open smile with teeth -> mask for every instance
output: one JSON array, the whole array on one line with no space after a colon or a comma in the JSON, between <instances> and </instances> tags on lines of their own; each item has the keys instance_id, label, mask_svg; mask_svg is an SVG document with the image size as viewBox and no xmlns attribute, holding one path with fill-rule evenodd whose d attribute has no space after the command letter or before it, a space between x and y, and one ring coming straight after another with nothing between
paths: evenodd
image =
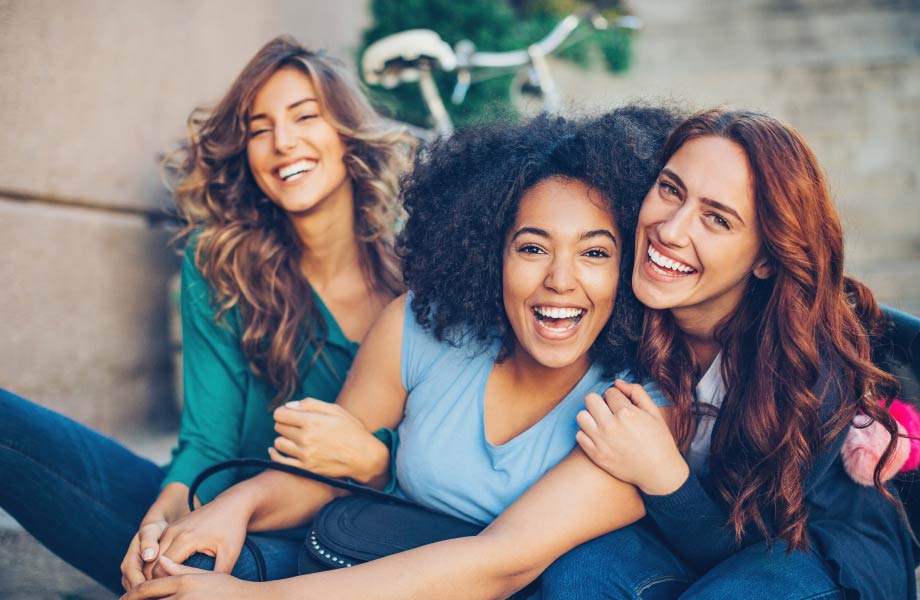
<instances>
[{"instance_id":1,"label":"open smile with teeth","mask_svg":"<svg viewBox=\"0 0 920 600\"><path fill-rule=\"evenodd\" d=\"M316 168L317 162L304 159L278 169L278 174L281 179L286 182L293 181L300 178L306 173Z\"/></svg>"},{"instance_id":2,"label":"open smile with teeth","mask_svg":"<svg viewBox=\"0 0 920 600\"><path fill-rule=\"evenodd\" d=\"M548 306L538 306L533 308L533 312L537 321L544 327L549 330L555 332L562 332L567 331L575 327L583 317L586 311L580 308L568 308Z\"/></svg>"},{"instance_id":3,"label":"open smile with teeth","mask_svg":"<svg viewBox=\"0 0 920 600\"><path fill-rule=\"evenodd\" d=\"M666 257L662 255L649 244L648 251L648 255L653 268L660 273L671 276L681 276L690 275L696 273L696 269L675 260Z\"/></svg>"}]
</instances>

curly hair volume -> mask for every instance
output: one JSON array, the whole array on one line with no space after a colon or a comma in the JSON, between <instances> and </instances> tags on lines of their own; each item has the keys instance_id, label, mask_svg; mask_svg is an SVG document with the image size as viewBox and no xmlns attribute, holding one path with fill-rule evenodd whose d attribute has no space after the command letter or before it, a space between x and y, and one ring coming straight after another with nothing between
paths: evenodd
<instances>
[{"instance_id":1,"label":"curly hair volume","mask_svg":"<svg viewBox=\"0 0 920 600\"><path fill-rule=\"evenodd\" d=\"M580 180L602 192L623 237L620 281L613 315L590 350L592 359L610 373L633 366L643 310L631 292L633 240L639 204L658 172L658 154L676 119L665 110L633 106L618 109L596 119L579 123L543 115L524 125L492 124L461 130L418 157L413 171L404 180L403 203L410 217L399 239L406 285L414 294L413 308L417 320L443 342L460 343L473 339L483 342L499 336L503 346L498 360L506 360L515 349L515 336L504 310L502 294L502 256L507 232L514 221L523 193L549 177Z\"/></svg>"},{"instance_id":2,"label":"curly hair volume","mask_svg":"<svg viewBox=\"0 0 920 600\"><path fill-rule=\"evenodd\" d=\"M303 248L284 210L267 200L253 178L246 158L249 110L258 91L273 74L284 67L295 67L307 75L315 87L325 119L337 130L345 146L345 166L354 188L355 234L362 251L362 267L370 287L396 294L403 290L398 260L395 254L395 225L404 217L398 201L398 180L415 143L402 129L386 123L373 110L357 82L340 63L320 52L309 51L287 36L272 39L251 59L213 110L196 109L189 118L189 139L185 147L170 159L179 179L174 195L178 210L187 223L179 238L194 237L195 263L215 293L214 301L219 305L218 319L229 309L238 306L243 324L242 347L254 374L269 383L276 391L273 406L291 398L301 378L297 365L307 346L316 348L314 361L321 356L326 334L308 282L300 269Z\"/></svg>"}]
</instances>

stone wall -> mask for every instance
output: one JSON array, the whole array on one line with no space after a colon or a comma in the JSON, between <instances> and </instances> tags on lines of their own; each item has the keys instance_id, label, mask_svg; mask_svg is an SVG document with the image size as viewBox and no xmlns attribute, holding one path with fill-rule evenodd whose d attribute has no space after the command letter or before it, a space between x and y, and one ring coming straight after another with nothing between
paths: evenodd
<instances>
[{"instance_id":1,"label":"stone wall","mask_svg":"<svg viewBox=\"0 0 920 600\"><path fill-rule=\"evenodd\" d=\"M169 277L178 269L178 258L167 245L171 233L157 217L171 202L161 182L158 161L184 134L187 115L197 105L216 101L251 55L272 36L289 32L309 46L323 47L352 65L351 55L368 20L364 0L329 3L318 0L197 0L119 1L109 0L0 0L0 193L0 278L4 283L0 303L0 385L106 432L122 435L133 427L174 426L175 416L167 326Z\"/></svg>"}]
</instances>

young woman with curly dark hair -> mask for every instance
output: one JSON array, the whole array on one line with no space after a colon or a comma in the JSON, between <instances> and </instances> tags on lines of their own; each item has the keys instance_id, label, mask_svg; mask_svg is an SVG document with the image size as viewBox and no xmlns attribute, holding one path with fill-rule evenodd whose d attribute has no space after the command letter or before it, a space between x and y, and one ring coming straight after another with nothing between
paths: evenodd
<instances>
[{"instance_id":1,"label":"young woman with curly dark hair","mask_svg":"<svg viewBox=\"0 0 920 600\"><path fill-rule=\"evenodd\" d=\"M587 411L579 415L578 443L596 463L611 474L640 488L650 519L585 544L555 563L543 578L546 598L814 598L915 599L914 557L908 529L891 488L881 484L880 473L898 438L896 423L879 399L890 397L894 379L871 364L869 336L881 314L869 290L843 274L843 232L818 162L797 132L766 115L742 111L710 110L693 116L677 127L664 148L664 168L644 201L638 222L633 289L648 308L640 351L641 360L674 404L675 439L641 387L625 384L586 401ZM859 486L846 474L840 452L848 427L858 410L888 430L891 440L875 471L875 486Z\"/></svg>"},{"instance_id":2,"label":"young woman with curly dark hair","mask_svg":"<svg viewBox=\"0 0 920 600\"><path fill-rule=\"evenodd\" d=\"M327 404L336 398L356 352L371 323L403 288L394 247L394 227L403 216L397 200L397 183L412 144L410 138L375 115L357 83L338 62L282 36L267 43L246 66L214 109L192 113L188 145L179 155L176 200L188 240L182 271L182 314L184 369L184 403L178 443L169 466L164 469L91 430L6 392L0 393L0 470L3 476L0 504L50 549L115 592L143 581L158 553L158 541L170 524L186 513L188 486L201 470L221 460L240 457L262 457L275 442L277 460L295 460L325 474L369 481L388 472L389 450L346 411ZM199 488L199 498L205 502L244 476L226 471ZM271 408L306 396L312 397L282 423L274 423ZM275 427L289 436L277 443Z\"/></svg>"},{"instance_id":3,"label":"young woman with curly dark hair","mask_svg":"<svg viewBox=\"0 0 920 600\"><path fill-rule=\"evenodd\" d=\"M354 412L369 429L398 426L400 445L395 467L401 492L421 504L489 527L478 536L449 540L351 568L260 584L242 582L224 575L189 573L188 567L174 564L196 551L236 556L247 527L254 531L301 524L335 493L318 483L281 473L265 473L235 486L177 524L160 561L167 572L181 576L147 581L128 593L130 599L204 593L222 597L447 598L505 598L532 580L554 559L581 542L635 521L644 513L636 488L608 476L575 447L576 416L588 391L601 392L634 361L642 310L628 290L635 219L641 199L657 172L656 157L674 118L659 109L625 108L579 126L546 117L520 127L496 125L462 131L426 152L407 181L403 199L410 216L401 243L409 295L390 305L368 335L338 401Z\"/></svg>"}]
</instances>

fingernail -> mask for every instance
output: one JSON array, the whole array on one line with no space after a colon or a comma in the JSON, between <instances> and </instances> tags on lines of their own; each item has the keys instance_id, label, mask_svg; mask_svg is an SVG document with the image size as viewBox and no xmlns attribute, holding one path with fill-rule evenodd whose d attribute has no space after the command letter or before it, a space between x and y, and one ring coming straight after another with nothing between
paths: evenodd
<instances>
[{"instance_id":1,"label":"fingernail","mask_svg":"<svg viewBox=\"0 0 920 600\"><path fill-rule=\"evenodd\" d=\"M299 407L301 401L297 400L293 400L286 403L285 402L285 406L293 408Z\"/></svg>"},{"instance_id":2,"label":"fingernail","mask_svg":"<svg viewBox=\"0 0 920 600\"><path fill-rule=\"evenodd\" d=\"M142 555L144 560L149 560L153 559L156 555L156 553L154 549L150 548L144 550Z\"/></svg>"}]
</instances>

